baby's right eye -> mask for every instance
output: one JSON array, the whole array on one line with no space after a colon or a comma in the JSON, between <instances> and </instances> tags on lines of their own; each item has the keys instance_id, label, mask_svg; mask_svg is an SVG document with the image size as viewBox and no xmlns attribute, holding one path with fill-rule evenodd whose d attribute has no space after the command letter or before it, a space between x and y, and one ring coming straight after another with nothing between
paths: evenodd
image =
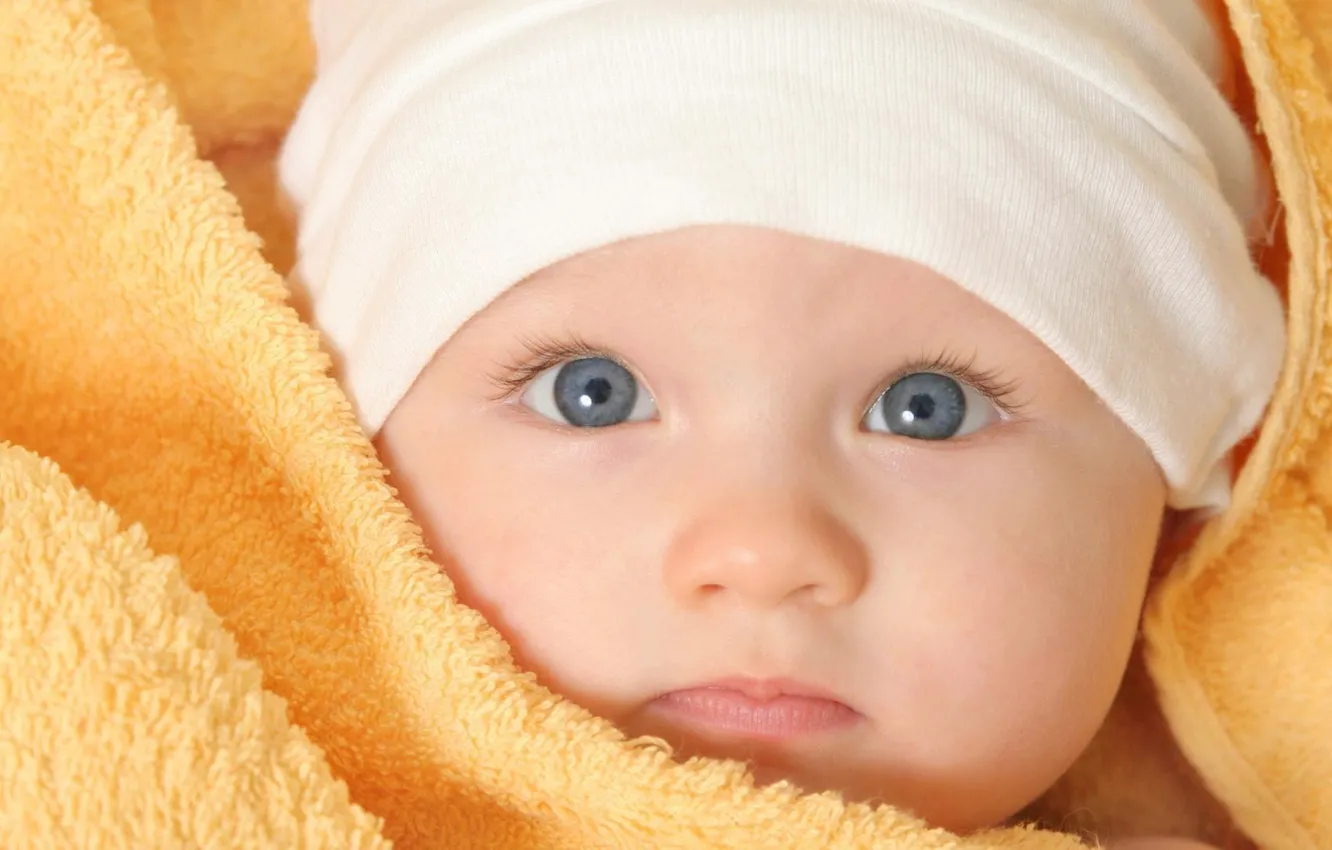
<instances>
[{"instance_id":1,"label":"baby's right eye","mask_svg":"<svg viewBox=\"0 0 1332 850\"><path fill-rule=\"evenodd\" d=\"M656 405L651 396L628 369L611 358L594 356L571 360L544 370L533 379L521 397L523 404L544 417L575 428L604 428L625 423L649 420L656 415Z\"/></svg>"}]
</instances>

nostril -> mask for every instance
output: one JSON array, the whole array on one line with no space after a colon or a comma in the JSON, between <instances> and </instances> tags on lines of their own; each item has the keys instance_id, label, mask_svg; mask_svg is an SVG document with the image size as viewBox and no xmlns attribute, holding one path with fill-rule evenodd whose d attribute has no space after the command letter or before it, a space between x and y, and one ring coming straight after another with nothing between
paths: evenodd
<instances>
[{"instance_id":1,"label":"nostril","mask_svg":"<svg viewBox=\"0 0 1332 850\"><path fill-rule=\"evenodd\" d=\"M864 578L866 556L858 537L817 505L794 499L791 503L758 504L745 511L731 510L705 515L679 531L663 558L662 578L676 600L689 607L730 599L747 607L768 608L790 603L831 607L843 606L853 599Z\"/></svg>"},{"instance_id":2,"label":"nostril","mask_svg":"<svg viewBox=\"0 0 1332 850\"><path fill-rule=\"evenodd\" d=\"M824 607L836 607L847 601L846 589L836 584L811 584L803 589L803 594L817 606Z\"/></svg>"}]
</instances>

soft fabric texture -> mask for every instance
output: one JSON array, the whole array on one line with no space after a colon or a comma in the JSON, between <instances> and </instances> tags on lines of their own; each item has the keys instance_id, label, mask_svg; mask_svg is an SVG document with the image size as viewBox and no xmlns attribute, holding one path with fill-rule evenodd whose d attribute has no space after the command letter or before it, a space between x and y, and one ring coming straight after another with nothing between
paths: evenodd
<instances>
[{"instance_id":1,"label":"soft fabric texture","mask_svg":"<svg viewBox=\"0 0 1332 850\"><path fill-rule=\"evenodd\" d=\"M421 552L419 534L391 493L314 334L287 304L283 279L265 260L290 261L290 226L275 207L272 154L309 78L312 57L298 0L112 0L0 1L0 517L0 847L478 847L511 848L686 847L1075 848L1076 837L1015 828L957 840L896 813L750 786L736 765L671 763L658 743L626 743L607 725L551 695L514 669L504 644L479 616L456 603L449 581ZM1322 0L1235 0L1232 11L1273 158L1289 231L1289 351L1273 408L1236 484L1231 507L1211 523L1149 602L1146 663L1169 725L1154 719L1149 680L1135 672L1100 742L1036 812L1043 823L1076 831L1191 834L1226 843L1231 819L1266 850L1332 848L1332 676L1327 675L1332 598L1332 388L1328 294L1332 201L1332 19Z\"/></svg>"},{"instance_id":2,"label":"soft fabric texture","mask_svg":"<svg viewBox=\"0 0 1332 850\"><path fill-rule=\"evenodd\" d=\"M311 5L319 70L281 156L281 177L299 216L297 272L363 424L373 434L439 348L470 316L516 282L561 259L626 238L704 223L766 226L906 257L943 274L1017 320L1061 356L1151 448L1178 508L1223 506L1230 491L1229 450L1258 423L1283 357L1283 314L1275 291L1251 265L1244 225L1260 204L1250 139L1216 86L1221 52L1215 29L1195 0L611 0L315 0Z\"/></svg>"}]
</instances>

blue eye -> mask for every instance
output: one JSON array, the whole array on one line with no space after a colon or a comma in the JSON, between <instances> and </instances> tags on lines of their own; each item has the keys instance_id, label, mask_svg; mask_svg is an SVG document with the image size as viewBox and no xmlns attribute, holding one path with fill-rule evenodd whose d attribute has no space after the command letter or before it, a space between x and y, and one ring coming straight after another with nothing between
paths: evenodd
<instances>
[{"instance_id":1,"label":"blue eye","mask_svg":"<svg viewBox=\"0 0 1332 850\"><path fill-rule=\"evenodd\" d=\"M930 372L921 372L908 375L898 380L883 393L866 416L865 427L870 431L883 432L918 440L940 441L968 435L990 424L1001 416L993 403L975 388L946 375Z\"/></svg>"},{"instance_id":2,"label":"blue eye","mask_svg":"<svg viewBox=\"0 0 1332 850\"><path fill-rule=\"evenodd\" d=\"M586 357L569 361L545 370L533 380L522 396L522 403L548 419L578 428L604 428L632 421L648 420L656 413L655 402L626 368L613 360L605 357Z\"/></svg>"}]
</instances>

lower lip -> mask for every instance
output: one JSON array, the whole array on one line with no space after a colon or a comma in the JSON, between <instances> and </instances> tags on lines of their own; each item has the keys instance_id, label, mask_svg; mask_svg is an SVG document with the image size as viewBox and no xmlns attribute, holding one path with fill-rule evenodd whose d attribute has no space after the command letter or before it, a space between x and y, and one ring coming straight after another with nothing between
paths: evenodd
<instances>
[{"instance_id":1,"label":"lower lip","mask_svg":"<svg viewBox=\"0 0 1332 850\"><path fill-rule=\"evenodd\" d=\"M781 695L771 699L756 699L736 690L720 688L698 688L668 693L656 701L661 710L685 724L714 732L768 740L784 740L807 736L847 727L858 721L861 715L844 704L833 700L807 696Z\"/></svg>"}]
</instances>

